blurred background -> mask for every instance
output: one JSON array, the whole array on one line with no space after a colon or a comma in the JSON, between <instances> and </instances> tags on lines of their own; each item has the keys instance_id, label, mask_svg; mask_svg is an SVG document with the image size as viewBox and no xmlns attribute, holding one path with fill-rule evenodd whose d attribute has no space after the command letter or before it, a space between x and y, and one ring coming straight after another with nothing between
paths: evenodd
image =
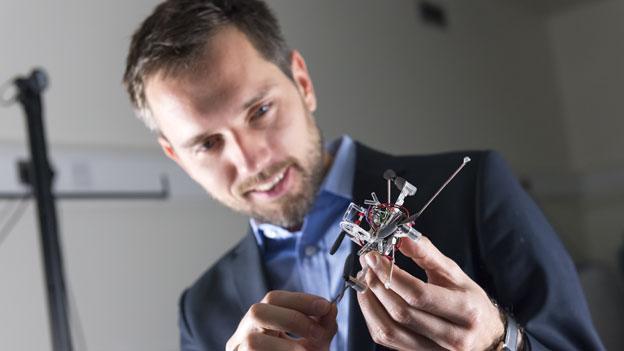
<instances>
[{"instance_id":1,"label":"blurred background","mask_svg":"<svg viewBox=\"0 0 624 351\"><path fill-rule=\"evenodd\" d=\"M302 51L312 75L320 104L316 117L327 141L346 133L372 147L396 154L429 153L458 149L494 149L500 151L551 221L576 262L596 324L608 349L622 349L624 226L624 0L426 0L347 0L339 1L269 0L292 47ZM225 251L245 234L247 219L229 212L213 202L160 152L154 137L135 119L120 82L131 34L159 1L83 0L44 1L24 0L0 3L0 30L3 40L0 62L0 83L30 72L33 67L42 66L50 75L50 86L44 95L50 158L56 170L57 191L160 191L159 177L164 173L169 179L172 195L166 200L60 200L57 205L76 350L178 350L177 303L178 294ZM0 350L51 350L39 236L33 200L0 200ZM27 157L25 123L21 109L16 104L0 109L0 194L26 190L17 180L16 160Z\"/></svg>"}]
</instances>

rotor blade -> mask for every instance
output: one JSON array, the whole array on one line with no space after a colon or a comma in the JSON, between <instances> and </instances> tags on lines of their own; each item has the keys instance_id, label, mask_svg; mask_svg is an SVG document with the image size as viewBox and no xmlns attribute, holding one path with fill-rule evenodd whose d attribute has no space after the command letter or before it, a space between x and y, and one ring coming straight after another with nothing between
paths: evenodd
<instances>
[{"instance_id":1,"label":"rotor blade","mask_svg":"<svg viewBox=\"0 0 624 351\"><path fill-rule=\"evenodd\" d=\"M396 212L392 215L396 217L393 218L385 225L378 230L377 235L378 238L384 239L388 237L394 233L398 228L398 226L404 223L404 220L401 219L405 216L402 212Z\"/></svg>"},{"instance_id":2,"label":"rotor blade","mask_svg":"<svg viewBox=\"0 0 624 351\"><path fill-rule=\"evenodd\" d=\"M418 213L415 213L408 217L404 220L399 223L399 225L402 225L407 224L414 221L418 218Z\"/></svg>"},{"instance_id":3,"label":"rotor blade","mask_svg":"<svg viewBox=\"0 0 624 351\"><path fill-rule=\"evenodd\" d=\"M329 252L333 256L340 246L346 235L346 233L345 231L341 231L333 244Z\"/></svg>"}]
</instances>

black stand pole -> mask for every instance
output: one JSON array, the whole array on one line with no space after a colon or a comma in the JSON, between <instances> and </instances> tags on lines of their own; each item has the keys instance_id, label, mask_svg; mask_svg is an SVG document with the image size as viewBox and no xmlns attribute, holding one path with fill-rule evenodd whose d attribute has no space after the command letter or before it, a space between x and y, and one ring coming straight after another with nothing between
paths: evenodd
<instances>
[{"instance_id":1,"label":"black stand pole","mask_svg":"<svg viewBox=\"0 0 624 351\"><path fill-rule=\"evenodd\" d=\"M35 70L29 78L16 78L15 83L19 91L17 98L22 105L26 114L30 149L32 163L30 175L30 180L37 203L42 251L45 271L50 324L53 347L53 351L72 351L71 335L69 325L68 310L60 241L58 236L55 201L52 191L52 172L48 161L44 125L41 93L47 85L47 79L43 71Z\"/></svg>"}]
</instances>

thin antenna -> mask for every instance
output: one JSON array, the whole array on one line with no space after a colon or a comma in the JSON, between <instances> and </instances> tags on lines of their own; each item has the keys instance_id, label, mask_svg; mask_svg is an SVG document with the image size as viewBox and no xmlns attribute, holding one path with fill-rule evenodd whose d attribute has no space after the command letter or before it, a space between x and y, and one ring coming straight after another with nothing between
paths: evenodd
<instances>
[{"instance_id":1,"label":"thin antenna","mask_svg":"<svg viewBox=\"0 0 624 351\"><path fill-rule=\"evenodd\" d=\"M456 170L446 181L431 198L416 215L416 218L418 218L432 202L441 192L452 180L462 169L467 163L471 161L470 157L465 156L462 163Z\"/></svg>"},{"instance_id":2,"label":"thin antenna","mask_svg":"<svg viewBox=\"0 0 624 351\"><path fill-rule=\"evenodd\" d=\"M437 191L421 209L421 210L416 213L412 215L398 225L406 224L415 221L426 209L441 192L452 180L465 166L465 165L471 161L470 157L465 156L462 163L455 171L444 183Z\"/></svg>"}]
</instances>

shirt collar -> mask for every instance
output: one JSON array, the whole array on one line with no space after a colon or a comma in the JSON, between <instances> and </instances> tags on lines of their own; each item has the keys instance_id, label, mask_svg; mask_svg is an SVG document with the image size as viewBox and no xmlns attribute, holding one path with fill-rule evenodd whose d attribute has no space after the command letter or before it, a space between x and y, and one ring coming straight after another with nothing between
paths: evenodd
<instances>
[{"instance_id":1,"label":"shirt collar","mask_svg":"<svg viewBox=\"0 0 624 351\"><path fill-rule=\"evenodd\" d=\"M328 144L327 149L330 154L334 156L334 161L321 186L319 191L326 191L349 200L352 198L352 191L356 157L355 152L355 146L353 140L347 135L343 135L342 137Z\"/></svg>"},{"instance_id":2,"label":"shirt collar","mask_svg":"<svg viewBox=\"0 0 624 351\"><path fill-rule=\"evenodd\" d=\"M320 187L317 197L323 192L327 192L339 196L348 200L352 200L352 194L356 157L356 153L355 144L351 137L347 135L343 136L327 144L326 149L334 158L332 165ZM258 244L263 247L263 236L269 239L285 239L301 233L301 231L291 232L281 227L267 223L261 223L250 217L250 224L254 235Z\"/></svg>"}]
</instances>

